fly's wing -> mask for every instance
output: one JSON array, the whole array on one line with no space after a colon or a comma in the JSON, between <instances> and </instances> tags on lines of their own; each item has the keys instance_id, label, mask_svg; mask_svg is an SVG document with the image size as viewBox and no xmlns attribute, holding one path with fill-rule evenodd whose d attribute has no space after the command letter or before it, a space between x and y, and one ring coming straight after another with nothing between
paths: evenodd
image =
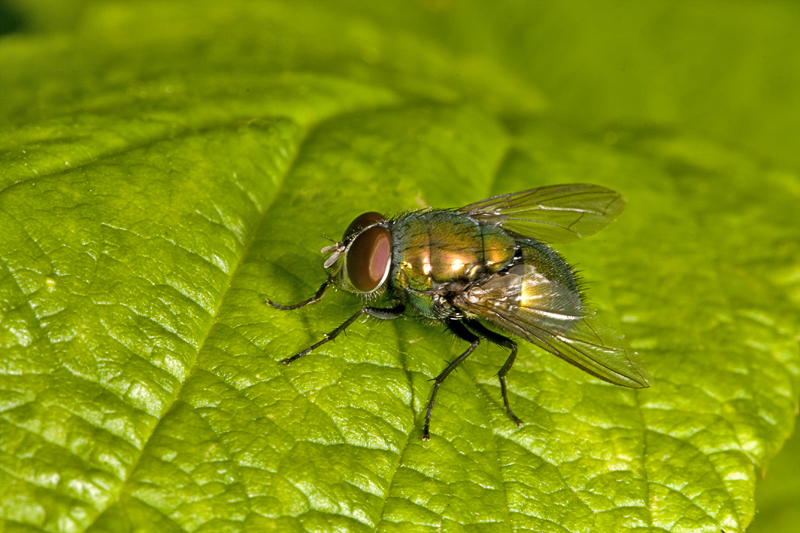
<instances>
[{"instance_id":1,"label":"fly's wing","mask_svg":"<svg viewBox=\"0 0 800 533\"><path fill-rule=\"evenodd\" d=\"M455 298L454 303L469 315L486 320L549 351L594 376L614 384L635 388L649 388L651 378L639 357L625 341L591 313L586 311L577 293L559 283L544 277L529 265L521 264L511 268L507 274L499 274L491 276L481 284L471 287Z\"/></svg>"},{"instance_id":2,"label":"fly's wing","mask_svg":"<svg viewBox=\"0 0 800 533\"><path fill-rule=\"evenodd\" d=\"M571 242L602 230L617 218L624 210L625 200L619 193L597 185L587 184L568 184L544 187L493 197L456 209L455 212L472 217L481 222L500 226L516 233L534 238L545 243L562 243Z\"/></svg>"}]
</instances>

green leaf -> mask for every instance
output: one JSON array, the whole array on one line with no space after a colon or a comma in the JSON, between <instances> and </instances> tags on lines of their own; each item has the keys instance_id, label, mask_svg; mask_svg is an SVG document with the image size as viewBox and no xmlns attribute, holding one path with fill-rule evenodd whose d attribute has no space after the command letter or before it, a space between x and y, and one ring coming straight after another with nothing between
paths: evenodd
<instances>
[{"instance_id":1,"label":"green leaf","mask_svg":"<svg viewBox=\"0 0 800 533\"><path fill-rule=\"evenodd\" d=\"M800 511L796 504L800 496L800 450L800 444L796 437L789 441L775 461L770 463L767 475L763 481L757 488L758 512L748 532L755 533L769 533L777 531L791 531L796 525L800 519Z\"/></svg>"},{"instance_id":2,"label":"green leaf","mask_svg":"<svg viewBox=\"0 0 800 533\"><path fill-rule=\"evenodd\" d=\"M474 38L488 48L511 38L494 18L454 23L443 35L425 37L423 15L463 17L457 5L432 2L408 9L344 3L75 2L67 22L48 22L49 1L18 8L40 32L8 34L0 42L0 288L0 516L7 531L597 531L744 531L753 518L755 481L792 431L800 383L798 336L800 229L795 221L800 184L797 174L703 137L647 126L594 127L544 112L546 99L505 60L459 53L458 39ZM315 342L361 307L358 298L340 291L305 309L285 313L263 305L264 296L286 304L310 297L325 278L320 251L360 212L459 206L495 194L567 182L593 182L621 191L629 208L616 224L589 240L558 248L586 279L589 299L641 354L655 378L651 389L635 391L603 383L526 343L508 379L512 405L525 424L519 429L505 415L496 375L506 356L502 349L481 347L443 385L434 411L431 442L420 440L431 378L466 347L436 326L413 320L355 323L345 336L287 367L277 362Z\"/></svg>"}]
</instances>

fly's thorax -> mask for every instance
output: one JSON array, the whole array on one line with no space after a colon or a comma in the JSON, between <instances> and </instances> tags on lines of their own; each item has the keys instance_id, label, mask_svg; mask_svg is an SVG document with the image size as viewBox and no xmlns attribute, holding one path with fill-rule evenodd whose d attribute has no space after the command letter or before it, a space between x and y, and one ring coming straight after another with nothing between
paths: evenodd
<instances>
[{"instance_id":1,"label":"fly's thorax","mask_svg":"<svg viewBox=\"0 0 800 533\"><path fill-rule=\"evenodd\" d=\"M369 212L358 216L346 229L342 241L323 249L322 254L331 253L324 265L331 280L338 286L348 291L367 297L377 296L383 291L390 272L392 255L392 238L385 217L379 213Z\"/></svg>"},{"instance_id":2,"label":"fly's thorax","mask_svg":"<svg viewBox=\"0 0 800 533\"><path fill-rule=\"evenodd\" d=\"M417 291L437 290L453 282L461 280L468 281L485 274L499 271L512 260L516 249L514 238L500 227L479 223L471 217L448 211L429 211L414 213L399 217L391 222L391 232L394 240L391 281L402 289Z\"/></svg>"}]
</instances>

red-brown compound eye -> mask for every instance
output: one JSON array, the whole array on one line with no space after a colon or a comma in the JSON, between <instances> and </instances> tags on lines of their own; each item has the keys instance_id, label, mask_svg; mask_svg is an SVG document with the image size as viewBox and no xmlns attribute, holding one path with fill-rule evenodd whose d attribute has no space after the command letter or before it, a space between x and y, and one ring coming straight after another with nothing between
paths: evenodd
<instances>
[{"instance_id":1,"label":"red-brown compound eye","mask_svg":"<svg viewBox=\"0 0 800 533\"><path fill-rule=\"evenodd\" d=\"M385 280L388 273L391 257L391 238L389 230L382 226L374 226L359 234L348 248L346 262L347 276L352 286L359 291L367 293L376 290Z\"/></svg>"},{"instance_id":2,"label":"red-brown compound eye","mask_svg":"<svg viewBox=\"0 0 800 533\"><path fill-rule=\"evenodd\" d=\"M344 232L343 241L347 240L355 235L363 229L368 227L385 221L385 217L381 214L376 212L368 212L360 215L355 219L351 223Z\"/></svg>"}]
</instances>

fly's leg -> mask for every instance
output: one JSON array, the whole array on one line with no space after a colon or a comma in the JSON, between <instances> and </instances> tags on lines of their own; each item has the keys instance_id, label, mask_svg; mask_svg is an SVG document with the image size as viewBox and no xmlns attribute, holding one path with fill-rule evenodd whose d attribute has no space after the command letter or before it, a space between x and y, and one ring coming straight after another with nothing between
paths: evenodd
<instances>
[{"instance_id":1,"label":"fly's leg","mask_svg":"<svg viewBox=\"0 0 800 533\"><path fill-rule=\"evenodd\" d=\"M335 339L341 333L361 316L366 315L383 320L389 320L398 318L402 316L405 310L404 305L399 305L393 308L382 309L382 308L365 307L361 309L336 328L327 334L319 341L308 348L292 356L281 361L288 366L293 362L323 345ZM324 293L324 286L319 291Z\"/></svg>"},{"instance_id":2,"label":"fly's leg","mask_svg":"<svg viewBox=\"0 0 800 533\"><path fill-rule=\"evenodd\" d=\"M307 305L313 304L321 300L330 284L330 280L325 281L314 296L297 304L285 306L285 305L278 304L269 299L265 299L265 303L270 306L280 310L293 310L301 308Z\"/></svg>"},{"instance_id":3,"label":"fly's leg","mask_svg":"<svg viewBox=\"0 0 800 533\"><path fill-rule=\"evenodd\" d=\"M467 329L459 320L448 320L447 327L461 339L471 343L470 347L466 350L447 366L433 381L435 382L428 405L423 431L422 440L430 440L429 428L432 410L438 390L441 385L451 372L459 365L477 348L480 343L480 338Z\"/></svg>"},{"instance_id":4,"label":"fly's leg","mask_svg":"<svg viewBox=\"0 0 800 533\"><path fill-rule=\"evenodd\" d=\"M502 335L495 333L476 320L468 320L464 322L471 330L481 337L485 338L491 342L510 350L510 355L498 373L498 376L501 388L502 397L508 414L518 427L523 423L511 410L507 394L506 380L506 376L515 362L517 351L517 343L510 339Z\"/></svg>"}]
</instances>

